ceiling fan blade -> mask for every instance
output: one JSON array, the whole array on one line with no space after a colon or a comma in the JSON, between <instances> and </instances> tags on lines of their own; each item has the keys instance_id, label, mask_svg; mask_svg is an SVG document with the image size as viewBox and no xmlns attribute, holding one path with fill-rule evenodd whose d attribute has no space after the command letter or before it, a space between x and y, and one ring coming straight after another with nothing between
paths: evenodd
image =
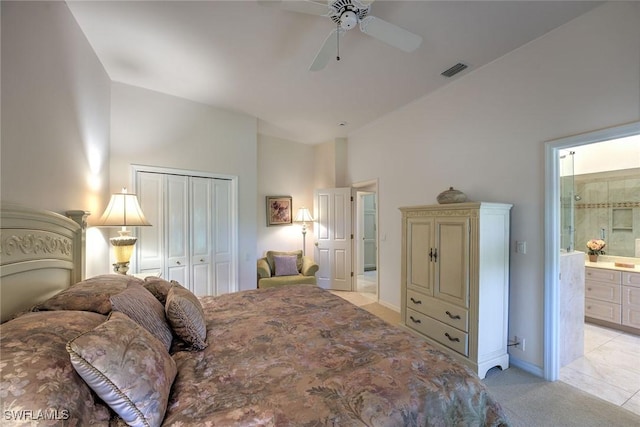
<instances>
[{"instance_id":1,"label":"ceiling fan blade","mask_svg":"<svg viewBox=\"0 0 640 427\"><path fill-rule=\"evenodd\" d=\"M330 33L324 42L322 46L318 52L313 62L308 69L311 71L318 71L324 68L330 60L332 56L336 55L337 51L337 45L338 29L333 29ZM342 34L346 31L340 29L340 34Z\"/></svg>"},{"instance_id":2,"label":"ceiling fan blade","mask_svg":"<svg viewBox=\"0 0 640 427\"><path fill-rule=\"evenodd\" d=\"M282 8L290 11L320 16L324 16L329 14L330 9L328 3L325 1L314 1L310 0L296 1L289 1L285 0L285 1L280 2Z\"/></svg>"},{"instance_id":3,"label":"ceiling fan blade","mask_svg":"<svg viewBox=\"0 0 640 427\"><path fill-rule=\"evenodd\" d=\"M375 38L392 46L400 49L406 52L410 52L418 48L422 42L422 37L381 19L373 16L367 16L360 21L360 27L361 31Z\"/></svg>"}]
</instances>

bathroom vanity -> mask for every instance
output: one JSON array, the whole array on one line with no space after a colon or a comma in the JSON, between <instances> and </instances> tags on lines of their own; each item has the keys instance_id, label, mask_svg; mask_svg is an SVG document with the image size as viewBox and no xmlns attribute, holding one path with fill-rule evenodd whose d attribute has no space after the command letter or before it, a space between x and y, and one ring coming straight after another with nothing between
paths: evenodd
<instances>
[{"instance_id":1,"label":"bathroom vanity","mask_svg":"<svg viewBox=\"0 0 640 427\"><path fill-rule=\"evenodd\" d=\"M636 265L632 268L616 266L615 261L595 262L585 261L585 320L640 335L640 265Z\"/></svg>"}]
</instances>

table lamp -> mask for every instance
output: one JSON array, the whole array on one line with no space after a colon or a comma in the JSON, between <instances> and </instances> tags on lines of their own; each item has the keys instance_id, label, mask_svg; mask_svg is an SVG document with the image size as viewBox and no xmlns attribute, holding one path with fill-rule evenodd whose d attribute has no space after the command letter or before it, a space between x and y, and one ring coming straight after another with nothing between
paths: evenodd
<instances>
[{"instance_id":1,"label":"table lamp","mask_svg":"<svg viewBox=\"0 0 640 427\"><path fill-rule=\"evenodd\" d=\"M110 201L98 224L101 227L122 227L118 232L120 235L109 239L113 247L114 256L116 261L113 265L115 272L119 274L126 274L129 269L130 260L137 238L131 235L129 230L127 230L126 226L148 226L152 225L146 220L135 194L127 193L127 189L124 187L121 193L112 194Z\"/></svg>"}]
</instances>

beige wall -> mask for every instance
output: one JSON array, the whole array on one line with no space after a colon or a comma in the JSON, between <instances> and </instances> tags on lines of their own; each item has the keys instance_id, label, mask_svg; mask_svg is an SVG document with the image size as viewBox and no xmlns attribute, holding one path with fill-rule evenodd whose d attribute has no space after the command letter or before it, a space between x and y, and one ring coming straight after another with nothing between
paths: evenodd
<instances>
[{"instance_id":1,"label":"beige wall","mask_svg":"<svg viewBox=\"0 0 640 427\"><path fill-rule=\"evenodd\" d=\"M2 169L1 182L2 200L60 212L70 209L83 209L93 212L88 222L95 223L108 201L110 193L131 184L130 165L134 163L235 175L239 177L239 254L241 287L252 287L255 282L255 260L268 248L301 246L301 234L297 225L282 228L265 226L264 196L274 194L292 194L295 208L304 205L313 208L314 147L268 137L260 137L268 149L258 168L257 122L254 117L227 111L119 83L112 83L63 2L20 3L2 2ZM87 276L110 272L108 234L105 230L90 227L87 232L88 259ZM313 229L310 225L306 249L312 253ZM288 165L283 168L278 166L279 161Z\"/></svg>"},{"instance_id":2,"label":"beige wall","mask_svg":"<svg viewBox=\"0 0 640 427\"><path fill-rule=\"evenodd\" d=\"M293 216L300 207L307 207L313 214L314 170L315 172L314 146L302 144L270 136L259 134L258 139L258 186L257 211L257 256L263 256L266 250L295 250L302 249L302 242L301 225L296 223L289 226L266 226L266 196L291 196L293 205ZM312 255L314 238L313 229L313 224L307 224L306 245L306 255Z\"/></svg>"},{"instance_id":3,"label":"beige wall","mask_svg":"<svg viewBox=\"0 0 640 427\"><path fill-rule=\"evenodd\" d=\"M533 367L541 367L543 362L544 260L544 141L640 120L640 2L609 2L482 68L470 72L432 95L422 98L349 135L348 170L351 183L379 177L379 233L388 237L380 243L380 299L392 305L400 305L400 206L435 203L437 194L451 186L462 190L473 200L513 203L511 233L511 241L527 241L527 254L511 253L509 334L527 338L527 348L520 361Z\"/></svg>"},{"instance_id":4,"label":"beige wall","mask_svg":"<svg viewBox=\"0 0 640 427\"><path fill-rule=\"evenodd\" d=\"M256 205L258 176L257 171L257 121L254 117L228 111L137 87L114 83L112 87L111 130L111 191L119 191L122 186L132 187L131 165L135 164L232 175L238 176L238 222L239 288L244 289L255 287L256 266Z\"/></svg>"},{"instance_id":5,"label":"beige wall","mask_svg":"<svg viewBox=\"0 0 640 427\"><path fill-rule=\"evenodd\" d=\"M1 200L62 213L67 210L78 209L93 212L93 218L100 215L103 205L109 194L109 161L110 79L80 30L64 2L2 2L1 101ZM88 237L97 241L95 250L88 254L87 274L91 275L108 270L107 245L101 231L93 229Z\"/></svg>"},{"instance_id":6,"label":"beige wall","mask_svg":"<svg viewBox=\"0 0 640 427\"><path fill-rule=\"evenodd\" d=\"M337 138L332 141L314 145L315 174L314 184L316 189L345 187L350 185L347 179L347 164L348 142L348 138Z\"/></svg>"}]
</instances>

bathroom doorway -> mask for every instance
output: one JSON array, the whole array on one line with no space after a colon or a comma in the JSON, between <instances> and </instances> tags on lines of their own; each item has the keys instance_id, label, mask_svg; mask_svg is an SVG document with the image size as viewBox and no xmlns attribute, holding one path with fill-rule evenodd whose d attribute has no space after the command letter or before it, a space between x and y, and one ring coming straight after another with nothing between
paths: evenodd
<instances>
[{"instance_id":1,"label":"bathroom doorway","mask_svg":"<svg viewBox=\"0 0 640 427\"><path fill-rule=\"evenodd\" d=\"M545 147L545 163L546 167L545 182L545 292L544 365L544 378L553 382L559 378L560 364L560 345L559 341L560 319L559 279L560 269L560 256L561 250L575 247L576 250L585 251L583 247L586 242L578 241L576 228L580 225L571 223L572 229L563 230L562 226L568 224L561 219L563 195L561 193L561 166L560 157L568 154L567 151L579 152L579 147L631 137L640 137L640 122L547 142ZM576 188L572 194L573 202L583 201L586 195L579 192ZM570 230L572 242L567 243L567 235ZM640 154L636 154L635 161L637 162Z\"/></svg>"},{"instance_id":2,"label":"bathroom doorway","mask_svg":"<svg viewBox=\"0 0 640 427\"><path fill-rule=\"evenodd\" d=\"M376 302L378 298L378 204L377 181L369 181L353 185L355 192L354 227L355 269L355 291Z\"/></svg>"}]
</instances>

